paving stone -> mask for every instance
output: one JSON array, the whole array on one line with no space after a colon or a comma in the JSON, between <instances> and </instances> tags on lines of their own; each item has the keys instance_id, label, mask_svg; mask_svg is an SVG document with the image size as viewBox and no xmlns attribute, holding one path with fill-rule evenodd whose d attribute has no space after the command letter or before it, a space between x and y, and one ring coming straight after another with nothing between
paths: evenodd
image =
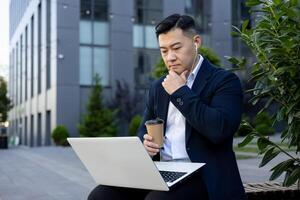
<instances>
[{"instance_id":1,"label":"paving stone","mask_svg":"<svg viewBox=\"0 0 300 200\"><path fill-rule=\"evenodd\" d=\"M41 147L29 148L20 146L16 148L11 148L7 150L0 150L0 200L66 200L81 200L86 198L91 190L97 185L87 171L76 155L70 147L63 148L59 147ZM282 155L281 155L263 168L258 167L261 158L238 160L238 164L242 180L245 183L264 182L268 181L270 174L269 170L277 163L286 158ZM281 176L279 180L283 180Z\"/></svg>"}]
</instances>

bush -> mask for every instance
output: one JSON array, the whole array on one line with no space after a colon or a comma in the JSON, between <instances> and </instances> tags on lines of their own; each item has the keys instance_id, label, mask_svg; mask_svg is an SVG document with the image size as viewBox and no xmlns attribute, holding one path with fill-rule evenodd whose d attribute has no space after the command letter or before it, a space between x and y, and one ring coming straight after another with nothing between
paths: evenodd
<instances>
[{"instance_id":1,"label":"bush","mask_svg":"<svg viewBox=\"0 0 300 200\"><path fill-rule=\"evenodd\" d=\"M246 5L252 7L250 12L255 12L257 19L249 29L249 19L243 22L241 29L234 27L235 31L233 35L241 38L255 55L257 59L249 67L251 70L251 80L255 82L255 86L247 92L253 93L253 97L250 101L254 106L259 102L266 101L263 110L268 108L274 102L279 106L274 116L274 125L284 122L287 126L280 132L281 138L281 142L288 143L288 151L282 148L270 138L263 135L255 128L249 124L244 123L243 126L248 126L252 130L238 147L244 146L250 143L253 139L257 139L257 144L260 153L263 157L259 166L264 166L280 154L288 155L288 157L275 165L272 162L271 167L272 174L269 179L272 181L284 174L283 186L288 186L293 185L296 181L300 187L300 160L297 154L300 150L300 139L299 135L300 129L300 72L299 68L300 64L300 22L300 0L283 1L279 0L274 1L262 0L247 0ZM238 67L242 69L246 66L236 58L231 60ZM294 150L294 154L289 152Z\"/></svg>"},{"instance_id":2,"label":"bush","mask_svg":"<svg viewBox=\"0 0 300 200\"><path fill-rule=\"evenodd\" d=\"M52 134L52 138L56 145L64 146L68 146L67 137L69 137L69 134L67 129L63 125L59 125L61 126L57 126L53 131Z\"/></svg>"},{"instance_id":3,"label":"bush","mask_svg":"<svg viewBox=\"0 0 300 200\"><path fill-rule=\"evenodd\" d=\"M130 135L131 136L135 136L137 135L137 131L141 123L142 119L143 118L139 115L135 115L130 122L129 126L129 130L128 131Z\"/></svg>"}]
</instances>

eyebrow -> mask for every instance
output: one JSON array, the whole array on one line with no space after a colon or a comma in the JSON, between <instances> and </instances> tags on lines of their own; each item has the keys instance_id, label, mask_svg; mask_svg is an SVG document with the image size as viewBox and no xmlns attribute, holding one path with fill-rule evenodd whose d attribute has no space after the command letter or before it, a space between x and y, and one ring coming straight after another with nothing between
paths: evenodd
<instances>
[{"instance_id":1,"label":"eyebrow","mask_svg":"<svg viewBox=\"0 0 300 200\"><path fill-rule=\"evenodd\" d=\"M176 42L172 44L169 46L173 47L179 44L181 44L181 42ZM160 49L165 49L167 47L161 46L160 45Z\"/></svg>"}]
</instances>

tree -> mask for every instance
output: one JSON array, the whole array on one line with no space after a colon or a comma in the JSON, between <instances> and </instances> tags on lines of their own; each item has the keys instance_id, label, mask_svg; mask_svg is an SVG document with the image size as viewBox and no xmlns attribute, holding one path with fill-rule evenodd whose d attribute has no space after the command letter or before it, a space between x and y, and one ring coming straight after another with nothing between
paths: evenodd
<instances>
[{"instance_id":1,"label":"tree","mask_svg":"<svg viewBox=\"0 0 300 200\"><path fill-rule=\"evenodd\" d=\"M252 51L255 54L257 61L249 66L251 70L251 80L255 82L255 87L247 91L253 93L253 97L251 101L254 105L263 100L266 102L260 113L269 107L272 102L276 102L279 107L278 111L272 116L273 126L282 121L287 125L281 133L282 142L287 142L290 151L295 151L296 156L283 149L277 144L261 133L261 131L251 126L248 122L244 121L240 127L248 133L245 139L239 146L244 146L251 142L254 138L257 139L257 145L260 152L263 156L262 160L259 166L263 167L273 159L280 154L285 154L287 159L274 166L271 170L270 180L274 180L284 173L285 177L283 185L288 186L297 182L300 188L300 160L298 155L300 148L300 65L300 4L299 0L291 0L287 1L277 0L248 0L246 4L251 7L251 11L257 13L257 21L250 29L248 20L244 21L240 31L236 26L233 35L240 37ZM228 60L242 69L245 67L244 62L235 57Z\"/></svg>"},{"instance_id":2,"label":"tree","mask_svg":"<svg viewBox=\"0 0 300 200\"><path fill-rule=\"evenodd\" d=\"M85 137L89 137L110 136L115 136L117 132L117 129L115 123L115 119L116 111L113 111L103 106L102 98L102 87L100 83L100 78L98 74L96 74L93 81L94 83L92 88L91 93L87 107L87 114L84 116L83 121L78 127L80 134L80 136Z\"/></svg>"},{"instance_id":3,"label":"tree","mask_svg":"<svg viewBox=\"0 0 300 200\"><path fill-rule=\"evenodd\" d=\"M7 121L7 114L9 110L10 110L12 106L11 107L11 102L9 98L7 96L7 84L4 78L0 76L0 122L4 122Z\"/></svg>"},{"instance_id":4,"label":"tree","mask_svg":"<svg viewBox=\"0 0 300 200\"><path fill-rule=\"evenodd\" d=\"M117 110L117 112L116 116L118 119L119 131L120 129L125 136L127 134L128 126L134 116L138 114L141 110L143 106L143 104L141 100L143 97L137 90L131 90L129 89L130 87L126 81L122 80L123 81L117 80L116 81L116 86L115 95L113 99L111 99L109 107Z\"/></svg>"},{"instance_id":5,"label":"tree","mask_svg":"<svg viewBox=\"0 0 300 200\"><path fill-rule=\"evenodd\" d=\"M198 48L198 53L200 53L203 57L207 59L213 64L217 66L220 66L220 60L216 54L210 49L206 47L202 46ZM166 74L167 74L168 71L162 58L160 58L157 63L152 73L152 75L154 78L158 78Z\"/></svg>"}]
</instances>

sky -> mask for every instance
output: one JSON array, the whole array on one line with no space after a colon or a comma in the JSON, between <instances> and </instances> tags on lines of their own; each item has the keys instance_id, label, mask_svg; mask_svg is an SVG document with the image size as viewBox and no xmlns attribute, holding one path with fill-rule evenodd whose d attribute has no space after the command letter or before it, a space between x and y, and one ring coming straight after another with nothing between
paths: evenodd
<instances>
[{"instance_id":1,"label":"sky","mask_svg":"<svg viewBox=\"0 0 300 200\"><path fill-rule=\"evenodd\" d=\"M4 76L7 80L8 76L8 72L9 56L9 0L0 0L0 76Z\"/></svg>"}]
</instances>

